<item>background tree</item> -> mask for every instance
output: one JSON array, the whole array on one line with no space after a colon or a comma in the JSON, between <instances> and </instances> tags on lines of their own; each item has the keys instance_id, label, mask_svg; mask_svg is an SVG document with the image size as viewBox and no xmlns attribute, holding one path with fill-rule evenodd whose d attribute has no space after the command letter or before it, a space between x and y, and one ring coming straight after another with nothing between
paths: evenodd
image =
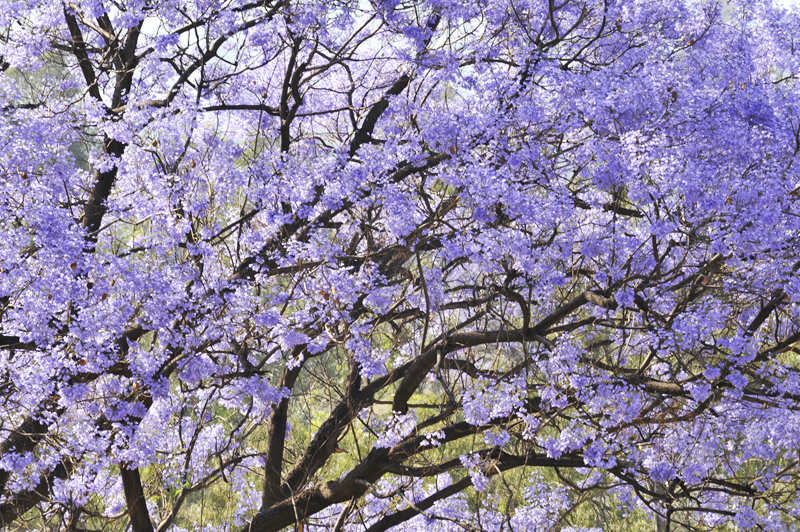
<instances>
[{"instance_id":1,"label":"background tree","mask_svg":"<svg viewBox=\"0 0 800 532\"><path fill-rule=\"evenodd\" d=\"M0 525L10 530L40 529L165 531L202 528L252 530L526 530L608 525L631 528L654 518L660 527L793 529L798 523L800 268L800 183L795 162L800 150L798 16L764 1L462 0L210 1L89 0L70 3L4 0L0 12L0 232Z\"/></svg>"}]
</instances>

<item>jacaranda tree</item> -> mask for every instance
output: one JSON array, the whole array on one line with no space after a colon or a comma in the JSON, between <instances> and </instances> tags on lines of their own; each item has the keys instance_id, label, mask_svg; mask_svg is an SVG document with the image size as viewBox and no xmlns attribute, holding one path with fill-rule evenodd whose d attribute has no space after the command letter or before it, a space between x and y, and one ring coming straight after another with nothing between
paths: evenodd
<instances>
[{"instance_id":1,"label":"jacaranda tree","mask_svg":"<svg viewBox=\"0 0 800 532\"><path fill-rule=\"evenodd\" d=\"M800 74L800 16L764 0L80 0L72 1L2 0L0 14L0 524L8 530L479 530L542 530L575 527L730 528L797 529L800 518Z\"/></svg>"}]
</instances>

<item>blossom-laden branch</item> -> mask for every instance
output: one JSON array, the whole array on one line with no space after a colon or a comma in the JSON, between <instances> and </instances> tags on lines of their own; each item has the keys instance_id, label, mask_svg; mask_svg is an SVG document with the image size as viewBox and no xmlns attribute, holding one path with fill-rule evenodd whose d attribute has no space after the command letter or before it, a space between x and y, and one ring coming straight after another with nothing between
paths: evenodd
<instances>
[{"instance_id":1,"label":"blossom-laden branch","mask_svg":"<svg viewBox=\"0 0 800 532\"><path fill-rule=\"evenodd\" d=\"M653 2L630 5L600 0L553 2L313 2L19 2L9 0L0 49L0 130L8 140L0 156L0 525L11 530L127 527L140 532L196 525L257 531L287 528L357 530L461 528L527 530L599 525L602 515L648 515L666 524L698 529L732 525L776 530L797 516L800 316L796 258L798 227L796 68L797 13L741 1L723 11L711 2Z\"/></svg>"}]
</instances>

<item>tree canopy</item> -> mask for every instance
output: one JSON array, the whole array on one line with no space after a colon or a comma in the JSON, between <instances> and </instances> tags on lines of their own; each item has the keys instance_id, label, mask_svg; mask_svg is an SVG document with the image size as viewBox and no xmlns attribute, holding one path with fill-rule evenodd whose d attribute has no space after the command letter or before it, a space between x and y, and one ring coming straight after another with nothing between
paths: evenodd
<instances>
[{"instance_id":1,"label":"tree canopy","mask_svg":"<svg viewBox=\"0 0 800 532\"><path fill-rule=\"evenodd\" d=\"M751 528L786 531L800 526L800 108L800 15L768 0L84 0L69 2L1 0L0 18L0 527L10 530L242 530L424 531Z\"/></svg>"}]
</instances>

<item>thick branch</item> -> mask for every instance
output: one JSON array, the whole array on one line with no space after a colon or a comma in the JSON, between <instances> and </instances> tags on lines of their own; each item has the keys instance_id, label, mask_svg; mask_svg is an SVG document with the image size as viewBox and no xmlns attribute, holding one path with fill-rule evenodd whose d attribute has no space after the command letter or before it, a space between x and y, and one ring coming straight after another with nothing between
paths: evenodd
<instances>
[{"instance_id":1,"label":"thick branch","mask_svg":"<svg viewBox=\"0 0 800 532\"><path fill-rule=\"evenodd\" d=\"M289 397L285 397L275 406L270 415L268 423L268 444L265 456L265 474L262 498L262 506L268 506L275 501L282 499L281 478L286 432ZM291 390L300 372L301 365L285 372L278 387Z\"/></svg>"},{"instance_id":2,"label":"thick branch","mask_svg":"<svg viewBox=\"0 0 800 532\"><path fill-rule=\"evenodd\" d=\"M408 85L412 79L409 74L403 73L390 87L381 99L372 106L363 121L361 126L356 132L349 146L348 152L351 157L355 154L362 145L372 140L372 133L378 121L388 107L391 98L400 94ZM439 14L435 14L427 21L426 29L430 32L424 42L424 47L427 47L432 35L440 20Z\"/></svg>"},{"instance_id":3,"label":"thick branch","mask_svg":"<svg viewBox=\"0 0 800 532\"><path fill-rule=\"evenodd\" d=\"M59 463L50 474L41 477L39 483L31 490L20 493L15 495L9 500L0 505L0 528L9 525L47 497L51 490L54 480L59 479L65 479L71 472L73 467L70 461L67 463Z\"/></svg>"},{"instance_id":4,"label":"thick branch","mask_svg":"<svg viewBox=\"0 0 800 532\"><path fill-rule=\"evenodd\" d=\"M72 45L72 49L83 75L90 95L99 101L102 101L95 73L88 55L83 37L74 15L70 13L68 8L64 7L64 13L65 19L71 37Z\"/></svg>"},{"instance_id":5,"label":"thick branch","mask_svg":"<svg viewBox=\"0 0 800 532\"><path fill-rule=\"evenodd\" d=\"M122 465L120 470L127 509L131 524L131 527L134 532L153 532L153 528L149 514L138 468L129 469Z\"/></svg>"},{"instance_id":6,"label":"thick branch","mask_svg":"<svg viewBox=\"0 0 800 532\"><path fill-rule=\"evenodd\" d=\"M47 432L47 425L43 423L36 417L32 416L28 416L0 445L0 456L4 456L10 452L22 454L32 451L35 446L43 439ZM2 493L10 476L10 472L4 469L0 469L0 493Z\"/></svg>"}]
</instances>

